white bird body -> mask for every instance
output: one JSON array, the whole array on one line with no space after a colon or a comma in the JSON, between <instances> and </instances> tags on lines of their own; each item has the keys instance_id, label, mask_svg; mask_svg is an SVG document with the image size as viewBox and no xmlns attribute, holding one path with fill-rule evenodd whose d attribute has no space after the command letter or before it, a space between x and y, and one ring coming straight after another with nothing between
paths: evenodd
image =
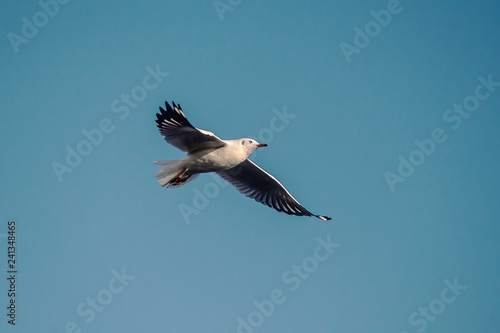
<instances>
[{"instance_id":1,"label":"white bird body","mask_svg":"<svg viewBox=\"0 0 500 333\"><path fill-rule=\"evenodd\" d=\"M329 220L329 217L313 214L299 204L278 180L247 159L249 155L258 148L268 145L246 138L234 140L222 140L209 131L198 129L191 125L185 116L180 106L173 103L174 109L166 102L166 110L160 107L161 113L157 114L158 119L156 121L161 134L165 137L166 141L181 150L187 152L186 158L177 160L157 161L153 163L162 167L155 175L161 186L167 188L175 188L183 185L193 180L201 173L215 172L221 177L233 185L239 191L249 197L289 215L314 216L324 220Z\"/></svg>"},{"instance_id":2,"label":"white bird body","mask_svg":"<svg viewBox=\"0 0 500 333\"><path fill-rule=\"evenodd\" d=\"M194 173L214 172L229 169L243 162L253 151L248 152L247 145L241 145L241 140L251 140L249 139L241 139L237 140L222 140L226 145L220 148L203 150L189 154L185 158L189 160L189 170Z\"/></svg>"},{"instance_id":3,"label":"white bird body","mask_svg":"<svg viewBox=\"0 0 500 333\"><path fill-rule=\"evenodd\" d=\"M161 174L161 178L157 178L161 185L165 187L177 187L181 186L192 176L203 173L216 172L226 170L234 167L245 161L250 154L256 149L258 145L265 146L250 139L245 138L236 140L220 140L226 144L219 148L209 148L200 150L196 150L190 153L183 159L172 161L155 161L154 164L168 166L157 173ZM185 171L180 179L185 181L178 183L171 183L172 178L172 174L177 175Z\"/></svg>"}]
</instances>

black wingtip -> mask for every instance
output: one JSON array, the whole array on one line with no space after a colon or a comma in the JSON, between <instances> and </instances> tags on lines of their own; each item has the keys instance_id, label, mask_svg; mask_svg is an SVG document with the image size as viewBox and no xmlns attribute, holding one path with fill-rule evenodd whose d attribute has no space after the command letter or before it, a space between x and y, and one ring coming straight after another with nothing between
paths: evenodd
<instances>
[{"instance_id":1,"label":"black wingtip","mask_svg":"<svg viewBox=\"0 0 500 333\"><path fill-rule=\"evenodd\" d=\"M318 215L313 215L316 217L324 221L327 221L332 219L330 217Z\"/></svg>"},{"instance_id":2,"label":"black wingtip","mask_svg":"<svg viewBox=\"0 0 500 333\"><path fill-rule=\"evenodd\" d=\"M165 101L166 110L169 111L173 111L172 107L171 107L167 101Z\"/></svg>"},{"instance_id":3,"label":"black wingtip","mask_svg":"<svg viewBox=\"0 0 500 333\"><path fill-rule=\"evenodd\" d=\"M184 113L178 111L181 110L180 106L173 101L172 102L173 107L177 110L175 110L172 108L168 101L165 101L165 107L159 107L160 113L157 113L157 118L156 122L161 131L164 126L184 127L182 126L188 127L195 128L187 119ZM159 133L165 136L164 131ZM175 123L175 125L171 125L174 123L171 123L172 119Z\"/></svg>"}]
</instances>

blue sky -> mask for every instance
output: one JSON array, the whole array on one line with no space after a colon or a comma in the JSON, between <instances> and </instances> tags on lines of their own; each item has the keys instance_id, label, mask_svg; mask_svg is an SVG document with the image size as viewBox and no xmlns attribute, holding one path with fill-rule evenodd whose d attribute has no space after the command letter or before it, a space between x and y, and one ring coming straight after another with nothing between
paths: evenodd
<instances>
[{"instance_id":1,"label":"blue sky","mask_svg":"<svg viewBox=\"0 0 500 333\"><path fill-rule=\"evenodd\" d=\"M0 68L1 104L0 139L1 145L0 260L3 277L7 275L7 221L16 220L16 328L7 323L8 281L0 282L1 332L252 332L497 332L500 295L498 200L499 180L500 40L499 4L495 1L294 1L211 1L97 2L41 0L8 2L0 14L2 39ZM180 159L184 154L165 143L155 127L155 114L166 99L181 104L191 123L225 139L253 137L270 144L251 158L281 181L308 210L333 217L329 222L279 213L239 194L234 188L207 174L176 190L165 190L155 181L153 160ZM84 156L67 158L68 150Z\"/></svg>"}]
</instances>

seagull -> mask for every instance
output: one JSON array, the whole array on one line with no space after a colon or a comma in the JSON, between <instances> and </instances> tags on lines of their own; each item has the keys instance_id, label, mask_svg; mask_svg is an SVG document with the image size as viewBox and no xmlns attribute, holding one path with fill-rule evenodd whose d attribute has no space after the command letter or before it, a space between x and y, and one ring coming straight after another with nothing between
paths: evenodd
<instances>
[{"instance_id":1,"label":"seagull","mask_svg":"<svg viewBox=\"0 0 500 333\"><path fill-rule=\"evenodd\" d=\"M169 144L187 153L186 158L175 160L154 161L154 164L160 166L161 170L155 173L155 177L161 186L165 188L176 188L196 179L199 174L213 172L228 182L244 195L281 212L291 215L315 217L325 221L332 218L313 214L303 207L286 189L277 179L248 159L249 155L257 149L268 145L248 138L243 138L235 140L222 140L211 132L196 128L189 122L180 106L172 102L173 108L165 101L165 108L159 107L160 111L157 115L156 123L160 133Z\"/></svg>"}]
</instances>

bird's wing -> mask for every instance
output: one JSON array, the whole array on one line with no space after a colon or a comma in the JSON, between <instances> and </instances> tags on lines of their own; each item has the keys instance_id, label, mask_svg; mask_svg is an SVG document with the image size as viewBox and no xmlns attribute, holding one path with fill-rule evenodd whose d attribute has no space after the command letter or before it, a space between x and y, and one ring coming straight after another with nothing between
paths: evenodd
<instances>
[{"instance_id":1,"label":"bird's wing","mask_svg":"<svg viewBox=\"0 0 500 333\"><path fill-rule=\"evenodd\" d=\"M166 101L165 103L166 110L161 107L159 108L161 113L157 113L157 118L156 122L160 133L168 143L181 150L190 153L197 150L215 148L219 148L226 145L223 141L211 132L195 128L187 119L180 106L172 102L173 108Z\"/></svg>"},{"instance_id":2,"label":"bird's wing","mask_svg":"<svg viewBox=\"0 0 500 333\"><path fill-rule=\"evenodd\" d=\"M232 185L240 192L246 196L286 214L302 216L314 216L323 220L330 220L331 218L324 216L313 214L303 207L286 189L279 181L251 161L247 159L235 167L222 171L215 172L221 177Z\"/></svg>"}]
</instances>

